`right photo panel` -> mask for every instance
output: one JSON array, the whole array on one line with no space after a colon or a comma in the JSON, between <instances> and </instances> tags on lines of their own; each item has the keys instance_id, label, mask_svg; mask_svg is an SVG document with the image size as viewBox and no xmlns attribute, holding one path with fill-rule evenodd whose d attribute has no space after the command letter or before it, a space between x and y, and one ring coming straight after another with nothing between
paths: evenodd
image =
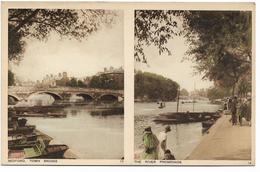
<instances>
[{"instance_id":1,"label":"right photo panel","mask_svg":"<svg viewBox=\"0 0 260 172\"><path fill-rule=\"evenodd\" d=\"M135 65L134 84L134 148L135 160L246 160L250 164L252 160L252 131L251 118L252 108L251 101L253 97L252 93L252 11L193 11L186 10L182 11L172 10L135 10L135 20L134 35L135 39L134 50Z\"/></svg>"}]
</instances>

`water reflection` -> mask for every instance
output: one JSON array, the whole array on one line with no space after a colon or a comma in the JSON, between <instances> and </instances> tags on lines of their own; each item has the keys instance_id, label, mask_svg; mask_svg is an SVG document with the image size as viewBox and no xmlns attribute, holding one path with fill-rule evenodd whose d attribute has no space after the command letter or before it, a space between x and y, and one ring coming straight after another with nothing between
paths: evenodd
<instances>
[{"instance_id":1,"label":"water reflection","mask_svg":"<svg viewBox=\"0 0 260 172\"><path fill-rule=\"evenodd\" d=\"M58 140L68 145L80 158L96 159L118 159L123 157L123 115L115 115L103 117L101 116L90 116L90 110L83 106L78 107L70 107L63 109L64 113L67 113L67 118L56 118L52 119L48 118L28 118L28 122L33 125L36 125L38 129Z\"/></svg>"},{"instance_id":2,"label":"water reflection","mask_svg":"<svg viewBox=\"0 0 260 172\"><path fill-rule=\"evenodd\" d=\"M67 115L65 118L27 117L29 125L36 125L39 130L54 138L55 140L65 144L69 146L72 150L79 158L86 159L120 159L124 156L123 153L124 143L123 135L124 125L123 108L115 108L113 103L112 105L107 104L101 107L92 105L92 104L77 106L72 104L69 106L55 109L60 112ZM26 101L22 101L17 104L17 106L33 106L37 105L46 106L54 104L54 99L49 95L43 94L39 94L28 97L30 98ZM81 96L75 96L70 99L71 103L72 102L82 101L78 99ZM111 109L105 109L109 107ZM93 113L97 113L94 116Z\"/></svg>"}]
</instances>

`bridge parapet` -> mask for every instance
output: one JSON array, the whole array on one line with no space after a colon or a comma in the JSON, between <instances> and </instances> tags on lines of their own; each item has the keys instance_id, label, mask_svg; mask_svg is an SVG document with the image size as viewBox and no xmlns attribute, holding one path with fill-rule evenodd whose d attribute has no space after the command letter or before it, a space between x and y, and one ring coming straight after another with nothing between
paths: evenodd
<instances>
[{"instance_id":1,"label":"bridge parapet","mask_svg":"<svg viewBox=\"0 0 260 172\"><path fill-rule=\"evenodd\" d=\"M123 94L123 90L117 90L105 89L87 88L83 88L65 87L29 87L13 86L9 86L8 88L8 92L28 92L45 91L56 91L79 92L93 92L104 93L108 93Z\"/></svg>"},{"instance_id":2,"label":"bridge parapet","mask_svg":"<svg viewBox=\"0 0 260 172\"><path fill-rule=\"evenodd\" d=\"M92 97L97 98L104 95L110 95L108 94L118 97L124 97L123 95L124 91L122 90L113 90L103 89L87 88L83 88L63 87L53 87L49 88L37 87L25 87L15 86L11 86L9 87L8 88L8 94L14 96L18 97L20 99L25 99L31 95L34 94L40 94L45 93L53 96L57 98L58 97L64 97L68 98L68 95L72 95L83 94L87 94L91 96Z\"/></svg>"}]
</instances>

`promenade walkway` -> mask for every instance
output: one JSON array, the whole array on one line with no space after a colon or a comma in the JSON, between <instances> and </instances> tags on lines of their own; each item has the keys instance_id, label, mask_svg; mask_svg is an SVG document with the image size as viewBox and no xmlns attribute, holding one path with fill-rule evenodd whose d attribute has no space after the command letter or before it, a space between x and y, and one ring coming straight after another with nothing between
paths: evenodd
<instances>
[{"instance_id":1,"label":"promenade walkway","mask_svg":"<svg viewBox=\"0 0 260 172\"><path fill-rule=\"evenodd\" d=\"M232 126L230 122L229 123L230 116L223 115L210 129L208 134L205 134L201 142L186 159L189 160L251 160L251 127L244 120L245 125L243 126L236 125Z\"/></svg>"}]
</instances>

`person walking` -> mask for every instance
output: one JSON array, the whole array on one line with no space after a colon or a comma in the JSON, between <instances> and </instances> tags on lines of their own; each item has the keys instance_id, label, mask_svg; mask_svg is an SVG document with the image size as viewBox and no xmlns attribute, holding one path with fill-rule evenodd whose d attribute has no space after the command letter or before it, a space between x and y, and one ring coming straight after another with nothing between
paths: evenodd
<instances>
[{"instance_id":1,"label":"person walking","mask_svg":"<svg viewBox=\"0 0 260 172\"><path fill-rule=\"evenodd\" d=\"M145 148L144 152L142 156L142 159L154 159L154 160L158 159L158 149L159 141L155 134L153 134L153 133L150 126L146 128L145 127L143 138L144 149Z\"/></svg>"},{"instance_id":2,"label":"person walking","mask_svg":"<svg viewBox=\"0 0 260 172\"><path fill-rule=\"evenodd\" d=\"M158 137L159 141L159 157L161 160L164 156L165 152L167 148L167 144L166 146L167 140L167 133L171 131L171 127L170 126L166 126L164 131L160 132Z\"/></svg>"}]
</instances>

